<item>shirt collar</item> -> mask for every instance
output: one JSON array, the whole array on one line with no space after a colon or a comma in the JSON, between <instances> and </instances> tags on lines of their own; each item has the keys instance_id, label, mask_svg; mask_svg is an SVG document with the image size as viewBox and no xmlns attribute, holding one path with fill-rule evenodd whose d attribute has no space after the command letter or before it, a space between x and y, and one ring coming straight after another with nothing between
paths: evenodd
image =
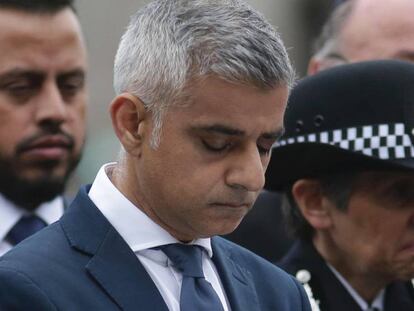
<instances>
[{"instance_id":1,"label":"shirt collar","mask_svg":"<svg viewBox=\"0 0 414 311\"><path fill-rule=\"evenodd\" d=\"M160 246L179 242L163 228L157 224L130 201L115 187L108 176L117 163L108 163L101 167L95 179L89 192L89 197L135 253L137 252ZM210 238L193 240L190 244L198 245L204 248L211 258L213 254Z\"/></svg>"},{"instance_id":2,"label":"shirt collar","mask_svg":"<svg viewBox=\"0 0 414 311\"><path fill-rule=\"evenodd\" d=\"M28 212L7 199L4 195L0 194L0 241L4 239L7 234L24 214L27 214ZM58 220L62 216L64 208L63 200L64 199L60 196L48 202L43 203L33 212L42 219L48 224L50 224Z\"/></svg>"},{"instance_id":3,"label":"shirt collar","mask_svg":"<svg viewBox=\"0 0 414 311\"><path fill-rule=\"evenodd\" d=\"M384 309L384 305L385 289L382 289L377 295L370 306L354 289L347 281L332 265L328 264L327 264L330 269L342 284L357 303L363 311L364 310L369 310L369 308L376 308L381 311L385 310Z\"/></svg>"}]
</instances>

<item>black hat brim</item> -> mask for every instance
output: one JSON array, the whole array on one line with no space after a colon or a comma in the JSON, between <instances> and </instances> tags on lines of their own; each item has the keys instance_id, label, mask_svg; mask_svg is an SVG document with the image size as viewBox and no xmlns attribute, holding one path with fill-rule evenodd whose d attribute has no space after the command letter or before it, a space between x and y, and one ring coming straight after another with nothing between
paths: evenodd
<instances>
[{"instance_id":1,"label":"black hat brim","mask_svg":"<svg viewBox=\"0 0 414 311\"><path fill-rule=\"evenodd\" d=\"M325 174L351 171L384 170L395 170L410 171L414 172L414 158L405 159L383 160L337 147L332 145L319 143L300 143L278 147L273 149L270 162L266 172L266 178L265 189L273 191L280 191L284 189L296 180L304 178L314 178Z\"/></svg>"}]
</instances>

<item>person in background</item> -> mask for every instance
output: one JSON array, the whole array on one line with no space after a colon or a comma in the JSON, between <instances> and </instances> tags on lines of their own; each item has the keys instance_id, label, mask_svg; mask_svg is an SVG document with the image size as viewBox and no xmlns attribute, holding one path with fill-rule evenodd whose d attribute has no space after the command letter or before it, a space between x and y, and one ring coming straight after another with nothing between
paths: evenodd
<instances>
[{"instance_id":1,"label":"person in background","mask_svg":"<svg viewBox=\"0 0 414 311\"><path fill-rule=\"evenodd\" d=\"M414 21L412 17L414 10L414 2L410 0L347 0L338 6L333 12L324 26L320 36L315 44L315 52L309 62L308 71L310 75L334 66L347 63L379 59L398 59L410 61L414 61Z\"/></svg>"},{"instance_id":2,"label":"person in background","mask_svg":"<svg viewBox=\"0 0 414 311\"><path fill-rule=\"evenodd\" d=\"M4 253L23 239L56 220L62 215L65 203L62 194L69 176L79 161L85 137L85 109L86 99L85 86L86 54L80 26L71 0L52 1L44 0L21 1L15 0L0 0L0 187L0 254Z\"/></svg>"},{"instance_id":3,"label":"person in background","mask_svg":"<svg viewBox=\"0 0 414 311\"><path fill-rule=\"evenodd\" d=\"M405 311L414 310L414 290L412 280L414 276L414 175L414 90L412 86L414 79L414 64L405 61L381 60L339 66L301 80L293 91L285 117L286 133L274 147L266 178L266 189L282 191L285 199L284 207L289 224L298 240L278 264L302 282L316 310L327 311L366 311L370 310L387 311Z\"/></svg>"},{"instance_id":4,"label":"person in background","mask_svg":"<svg viewBox=\"0 0 414 311\"><path fill-rule=\"evenodd\" d=\"M174 310L191 311L252 310L309 311L310 307L306 294L297 280L270 263L237 245L216 236L234 230L251 207L264 184L264 174L270 158L270 148L283 132L283 117L290 87L295 77L284 46L278 34L262 15L241 0L159 0L151 2L134 15L121 40L115 60L114 84L117 95L110 105L110 113L114 130L122 146L118 162L104 165L91 186L83 187L71 205L59 221L24 241L0 259L0 309L13 310Z\"/></svg>"},{"instance_id":5,"label":"person in background","mask_svg":"<svg viewBox=\"0 0 414 311\"><path fill-rule=\"evenodd\" d=\"M320 35L315 44L315 52L309 62L308 73L310 75L335 66L353 62L378 59L400 59L410 61L414 61L414 6L414 0L347 0L336 2L340 3L334 10L323 27ZM276 192L263 191L259 196L253 209L245 218L239 227L232 233L224 237L247 248L273 262L278 261L287 251L292 244L293 239L287 232L281 209L281 196Z\"/></svg>"}]
</instances>

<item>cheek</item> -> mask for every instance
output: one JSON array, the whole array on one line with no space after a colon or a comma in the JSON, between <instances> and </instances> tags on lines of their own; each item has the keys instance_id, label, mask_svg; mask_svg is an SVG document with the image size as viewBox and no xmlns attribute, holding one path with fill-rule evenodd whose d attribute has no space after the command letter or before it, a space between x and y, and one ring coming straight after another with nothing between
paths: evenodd
<instances>
[{"instance_id":1,"label":"cheek","mask_svg":"<svg viewBox=\"0 0 414 311\"><path fill-rule=\"evenodd\" d=\"M384 263L392 261L397 252L399 241L402 237L402 229L401 224L398 225L392 222L388 222L384 221L378 222L372 219L372 223L368 226L360 231L360 234L355 236L354 240L358 245L356 252L363 254L365 259L373 264L378 263Z\"/></svg>"},{"instance_id":2,"label":"cheek","mask_svg":"<svg viewBox=\"0 0 414 311\"><path fill-rule=\"evenodd\" d=\"M17 144L23 139L33 134L29 132L32 124L31 111L22 109L15 109L13 112L8 109L2 109L0 106L0 146L1 152L9 154L13 153Z\"/></svg>"},{"instance_id":3,"label":"cheek","mask_svg":"<svg viewBox=\"0 0 414 311\"><path fill-rule=\"evenodd\" d=\"M184 203L186 205L195 205L202 204L210 199L215 193L219 193L218 188L223 184L221 170L220 166L200 161L197 156L193 153L188 152L184 153L175 153L171 152L161 157L154 157L150 159L150 163L144 165L154 184L157 184L161 196L166 200Z\"/></svg>"},{"instance_id":4,"label":"cheek","mask_svg":"<svg viewBox=\"0 0 414 311\"><path fill-rule=\"evenodd\" d=\"M69 112L69 119L67 127L70 132L75 138L77 141L78 145L82 145L83 142L85 138L86 132L86 108L84 104L76 106L73 106Z\"/></svg>"},{"instance_id":5,"label":"cheek","mask_svg":"<svg viewBox=\"0 0 414 311\"><path fill-rule=\"evenodd\" d=\"M69 109L70 118L73 123L80 124L85 124L86 114L86 105L84 100L79 100L78 102L70 104Z\"/></svg>"}]
</instances>

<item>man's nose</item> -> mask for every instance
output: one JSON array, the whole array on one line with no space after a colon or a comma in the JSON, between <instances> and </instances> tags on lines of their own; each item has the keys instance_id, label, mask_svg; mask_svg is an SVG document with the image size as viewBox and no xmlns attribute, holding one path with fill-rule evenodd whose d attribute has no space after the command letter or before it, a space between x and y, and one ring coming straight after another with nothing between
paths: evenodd
<instances>
[{"instance_id":1,"label":"man's nose","mask_svg":"<svg viewBox=\"0 0 414 311\"><path fill-rule=\"evenodd\" d=\"M235 156L231 163L231 167L228 171L226 179L227 184L235 188L240 188L244 189L248 191L255 192L259 191L263 188L265 180L264 174L265 172L265 168L262 157L256 145L247 147L241 152L236 155Z\"/></svg>"},{"instance_id":2,"label":"man's nose","mask_svg":"<svg viewBox=\"0 0 414 311\"><path fill-rule=\"evenodd\" d=\"M50 124L59 125L65 121L67 116L67 104L62 96L58 86L54 83L48 83L44 85L36 104L36 120L38 124Z\"/></svg>"}]
</instances>

